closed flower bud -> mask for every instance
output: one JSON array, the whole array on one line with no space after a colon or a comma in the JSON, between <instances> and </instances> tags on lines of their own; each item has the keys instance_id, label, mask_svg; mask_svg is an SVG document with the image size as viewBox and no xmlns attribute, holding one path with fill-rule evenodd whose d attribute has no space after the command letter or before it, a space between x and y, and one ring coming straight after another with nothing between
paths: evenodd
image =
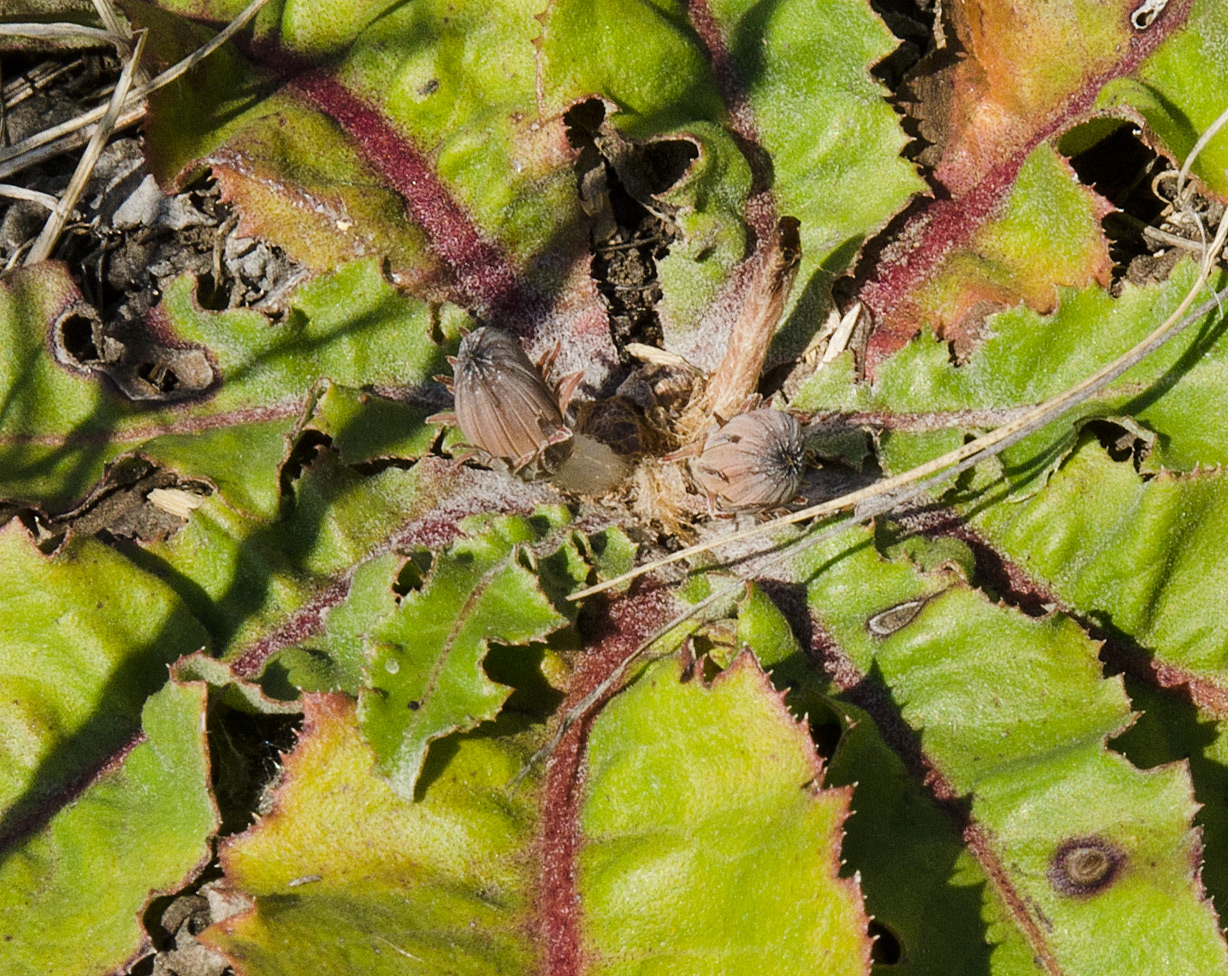
<instances>
[{"instance_id":1,"label":"closed flower bud","mask_svg":"<svg viewBox=\"0 0 1228 976\"><path fill-rule=\"evenodd\" d=\"M491 456L509 461L513 469L518 469L536 460L545 460L555 464L565 455L571 435L554 396L515 337L490 327L479 327L464 337L454 364L453 388L457 421L467 442Z\"/></svg>"},{"instance_id":2,"label":"closed flower bud","mask_svg":"<svg viewBox=\"0 0 1228 976\"><path fill-rule=\"evenodd\" d=\"M798 491L805 466L803 433L799 422L789 414L766 407L738 415L708 436L693 469L702 487L726 509L751 510L781 506L792 500Z\"/></svg>"}]
</instances>

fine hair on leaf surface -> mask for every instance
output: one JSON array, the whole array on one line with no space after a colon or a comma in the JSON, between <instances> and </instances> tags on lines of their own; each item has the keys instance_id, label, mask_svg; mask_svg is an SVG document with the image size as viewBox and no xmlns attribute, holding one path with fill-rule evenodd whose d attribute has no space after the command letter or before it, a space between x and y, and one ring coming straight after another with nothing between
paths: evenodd
<instances>
[{"instance_id":1,"label":"fine hair on leaf surface","mask_svg":"<svg viewBox=\"0 0 1228 976\"><path fill-rule=\"evenodd\" d=\"M412 3L120 0L68 6L21 0L0 14L0 682L0 955L15 974L579 973L798 973L1025 976L1224 972L1228 959L1221 908L1228 900L1228 427L1227 394L1228 9L1216 0L921 3L421 0Z\"/></svg>"}]
</instances>

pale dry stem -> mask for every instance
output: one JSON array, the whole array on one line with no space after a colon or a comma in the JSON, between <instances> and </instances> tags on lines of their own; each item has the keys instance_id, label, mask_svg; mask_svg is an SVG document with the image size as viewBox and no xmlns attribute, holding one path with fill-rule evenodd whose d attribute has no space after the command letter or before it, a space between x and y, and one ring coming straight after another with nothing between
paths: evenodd
<instances>
[{"instance_id":1,"label":"pale dry stem","mask_svg":"<svg viewBox=\"0 0 1228 976\"><path fill-rule=\"evenodd\" d=\"M27 266L46 260L57 242L89 179L106 142L110 137L132 83L134 74L143 51L147 35L142 32L137 38L101 121L97 127L66 189L54 208L24 262Z\"/></svg>"},{"instance_id":2,"label":"pale dry stem","mask_svg":"<svg viewBox=\"0 0 1228 976\"><path fill-rule=\"evenodd\" d=\"M130 44L130 38L122 33L88 26L69 23L36 23L15 22L0 24L0 35L24 37L47 40L77 39L82 38L94 41L101 45L111 45L126 49Z\"/></svg>"},{"instance_id":3,"label":"pale dry stem","mask_svg":"<svg viewBox=\"0 0 1228 976\"><path fill-rule=\"evenodd\" d=\"M0 149L0 179L80 145L90 138L94 130L87 128L102 119L110 106L100 106L59 125L48 128L12 146ZM255 0L220 32L194 52L148 82L134 86L123 101L121 111L114 124L114 129L120 129L141 120L146 113L145 98L154 91L176 80L215 51L239 32L269 0Z\"/></svg>"},{"instance_id":4,"label":"pale dry stem","mask_svg":"<svg viewBox=\"0 0 1228 976\"><path fill-rule=\"evenodd\" d=\"M717 368L703 385L701 391L687 406L677 425L683 444L694 440L717 420L724 421L738 413L756 392L769 345L778 325L798 270L801 253L797 218L786 217L781 219L775 233L765 249L759 254L747 298L731 332L728 347Z\"/></svg>"}]
</instances>

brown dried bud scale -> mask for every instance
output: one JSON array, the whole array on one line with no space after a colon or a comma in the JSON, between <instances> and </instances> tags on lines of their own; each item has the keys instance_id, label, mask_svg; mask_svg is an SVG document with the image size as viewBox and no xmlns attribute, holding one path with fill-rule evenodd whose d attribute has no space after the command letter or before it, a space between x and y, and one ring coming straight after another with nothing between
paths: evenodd
<instances>
[{"instance_id":1,"label":"brown dried bud scale","mask_svg":"<svg viewBox=\"0 0 1228 976\"><path fill-rule=\"evenodd\" d=\"M781 506L792 500L800 487L805 465L803 432L797 420L789 414L768 408L761 408L738 415L707 437L702 452L692 467L703 488L725 508L749 510Z\"/></svg>"},{"instance_id":2,"label":"brown dried bud scale","mask_svg":"<svg viewBox=\"0 0 1228 976\"><path fill-rule=\"evenodd\" d=\"M554 396L516 338L492 327L478 327L463 338L454 365L453 388L457 421L468 443L493 457L508 460L514 469L545 458L556 463L566 452L565 444L571 436Z\"/></svg>"}]
</instances>

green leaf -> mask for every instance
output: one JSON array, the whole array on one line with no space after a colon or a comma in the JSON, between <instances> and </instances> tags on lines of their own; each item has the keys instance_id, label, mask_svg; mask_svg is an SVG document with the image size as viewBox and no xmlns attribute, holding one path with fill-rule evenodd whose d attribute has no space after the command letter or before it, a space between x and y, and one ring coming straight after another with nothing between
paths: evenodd
<instances>
[{"instance_id":1,"label":"green leaf","mask_svg":"<svg viewBox=\"0 0 1228 976\"><path fill-rule=\"evenodd\" d=\"M1181 160L1193 146L1192 116L1203 131L1220 112L1215 77L1223 84L1227 62L1206 40L1223 30L1222 6L1211 0L1164 6L1148 27L1136 27L1130 18L1147 7L1136 0L1070 0L1066 3L1023 6L1004 0L978 0L944 12L940 30L954 33L963 56L950 57L937 50L918 65L908 83L924 142L920 155L932 168L932 180L942 190L898 227L897 241L859 284L857 297L869 310L873 322L862 366L867 377L876 378L879 364L904 348L926 321L945 332L949 327L960 359L977 339L987 315L1022 298L1040 312L1053 308L1052 284L1085 285L1091 277L1106 280L1106 246L1089 217L1103 217L1108 202L1051 174L1038 180L1038 160L1053 151L1046 146L1081 123L1094 127L1072 137L1071 145L1110 131L1103 122L1109 112L1130 122L1156 122L1145 138L1161 152ZM1213 174L1206 184L1212 193L1223 192L1223 165L1204 167L1228 146L1224 134L1195 172ZM1018 225L1001 240L1002 230L1013 222Z\"/></svg>"},{"instance_id":2,"label":"green leaf","mask_svg":"<svg viewBox=\"0 0 1228 976\"><path fill-rule=\"evenodd\" d=\"M413 391L444 367L444 351L431 340L436 314L428 305L397 295L371 264L359 262L297 289L285 319L276 325L250 310L204 311L196 303L192 281L179 278L158 305L167 340L207 353L217 392L156 406L128 399L89 367L63 352L59 363L46 353L48 342L61 348L65 329L90 330L80 299L64 268L49 264L8 276L0 286L0 338L8 352L0 376L0 498L59 509L83 494L101 475L107 461L136 452L189 478L202 478L217 488L233 508L267 518L273 515L280 499L278 471L308 392L322 376L344 386ZM426 411L363 393L371 408L361 412L342 405L346 392L329 386L320 400L320 430L336 440L348 459L422 455L434 434L422 422ZM453 308L443 313L453 335L464 316Z\"/></svg>"},{"instance_id":3,"label":"green leaf","mask_svg":"<svg viewBox=\"0 0 1228 976\"><path fill-rule=\"evenodd\" d=\"M952 577L924 576L905 566L884 562L867 539L817 545L802 558L804 567L826 567L810 581L811 607L849 665L890 697L868 698L876 722L905 722L900 731L930 771L938 796L969 798L964 838L997 898L989 940L1001 942L994 971L1015 972L1010 945L1023 943L1022 957L1039 956L1054 971L1097 974L1108 963L1115 973L1150 972L1156 950L1191 974L1223 968L1228 952L1195 870L1201 849L1190 823L1195 810L1188 770L1177 765L1141 772L1106 747L1106 740L1127 729L1133 715L1119 682L1102 680L1095 647L1075 623L1060 614L1037 620L993 604ZM1070 882L1082 875L1065 858L1085 856L1109 865L1086 890ZM1012 938L996 939L994 929L1014 930ZM1158 951L1156 920L1162 920L1163 941Z\"/></svg>"},{"instance_id":4,"label":"green leaf","mask_svg":"<svg viewBox=\"0 0 1228 976\"><path fill-rule=\"evenodd\" d=\"M1223 109L1222 86L1228 75L1228 56L1219 40L1228 28L1228 12L1213 0L1199 0L1190 4L1185 27L1140 65L1137 81L1106 85L1098 95L1097 106L1113 111L1126 107L1138 110L1164 146L1181 159L1186 158L1201 134L1207 130ZM1216 194L1228 193L1228 140L1222 133L1209 142L1192 166L1191 172Z\"/></svg>"},{"instance_id":5,"label":"green leaf","mask_svg":"<svg viewBox=\"0 0 1228 976\"><path fill-rule=\"evenodd\" d=\"M91 539L80 540L53 558L42 555L17 519L0 527L0 584L6 597L0 603L0 678L7 692L0 699L0 802L10 828L62 797L111 758L139 729L144 701L167 681L167 664L208 644L208 636L167 585L138 570L116 553Z\"/></svg>"},{"instance_id":6,"label":"green leaf","mask_svg":"<svg viewBox=\"0 0 1228 976\"><path fill-rule=\"evenodd\" d=\"M973 523L1008 554L1017 554L1018 562L1067 606L1152 653L1156 662L1171 664L1192 675L1202 675L1221 688L1228 679L1228 663L1224 653L1228 632L1222 597L1228 582L1228 560L1224 559L1220 528L1228 514L1224 475L1221 468L1143 478L1127 463L1112 461L1096 441L1086 437L1042 492L1024 503L983 513Z\"/></svg>"},{"instance_id":7,"label":"green leaf","mask_svg":"<svg viewBox=\"0 0 1228 976\"><path fill-rule=\"evenodd\" d=\"M878 946L880 960L899 959L887 972L908 976L919 973L968 972L1027 972L1028 944L1016 927L1000 923L1002 911L988 885L984 870L963 842L957 821L927 791L867 712L845 701L827 699L819 703L808 701L813 724L817 708L836 713L839 739L828 769L828 783L854 787L854 803L842 852L848 863L857 866L868 912L885 931L879 938L893 942L891 956ZM1001 962L1004 954L1025 963L1016 970Z\"/></svg>"},{"instance_id":8,"label":"green leaf","mask_svg":"<svg viewBox=\"0 0 1228 976\"><path fill-rule=\"evenodd\" d=\"M714 347L697 344L695 330L745 254L747 230L762 238L771 230L772 211L800 218L803 257L795 307L786 312L784 329L795 343L803 332L807 338L827 302L826 284L850 265L864 239L880 228L923 184L899 155L906 139L867 69L892 50L890 36L865 3L847 0L817 5L793 0L767 5L736 0L705 5L701 14L681 3L649 3L639 0L551 3L543 20L540 48L546 104L557 111L581 98L599 95L615 107L611 122L628 135L639 139L687 138L698 144L700 154L680 182L658 197L676 210L681 238L659 266L664 299L659 312L672 345L711 359ZM771 159L771 176L764 175L765 159Z\"/></svg>"},{"instance_id":9,"label":"green leaf","mask_svg":"<svg viewBox=\"0 0 1228 976\"><path fill-rule=\"evenodd\" d=\"M849 386L842 362L816 372L795 397L794 405L807 410L841 409L876 414L885 430L881 443L883 463L891 472L900 472L961 444L963 434L1002 424L1022 409L1054 396L1123 354L1164 320L1189 290L1197 270L1191 261L1181 261L1166 282L1142 287L1127 285L1116 300L1100 288L1061 292L1059 308L1045 317L1021 307L990 317L985 338L962 364L951 363L946 346L923 336L881 365L874 385ZM1228 462L1228 431L1222 413L1211 408L1225 382L1226 349L1215 341L1221 328L1215 311L1066 415L1003 453L1001 474L1017 488L1031 488L1073 444L1081 420L1127 416L1159 435L1146 461L1149 470L1186 470Z\"/></svg>"},{"instance_id":10,"label":"green leaf","mask_svg":"<svg viewBox=\"0 0 1228 976\"><path fill-rule=\"evenodd\" d=\"M277 242L307 266L322 270L358 253L386 258L398 283L425 294L444 294L478 314L500 313L508 328L529 333L564 327L564 368L583 368L597 385L615 361L607 334L583 320L600 312L588 275L581 213L566 111L581 101L600 99L616 129L647 147L682 147L696 159L678 179L663 180L645 169L651 207L670 213L681 234L660 266L663 323L674 345L710 359L695 330L703 313L725 292L740 293L739 267L756 239L765 240L780 213L801 218L803 258L796 310L790 309L782 343L800 349L827 303L830 279L850 267L863 241L883 226L923 184L899 154L907 139L868 69L893 48L889 33L862 0L815 5L792 0L767 8L743 0L704 8L626 0L540 5L509 0L495 4L415 3L337 14L329 4L297 4L260 30L287 55L279 75L263 57L246 72L234 57L205 66L208 80L155 95L156 162L165 178L207 167L245 214L245 229ZM153 34L167 58L187 53L195 36L168 43L169 29ZM304 70L303 54L316 63L325 50L337 57L328 67ZM217 18L238 12L238 2L212 5ZM543 312L528 296L549 294L554 308ZM150 9L149 24L164 24L165 16ZM623 45L632 45L636 58L622 58ZM345 25L356 33L338 44Z\"/></svg>"},{"instance_id":11,"label":"green leaf","mask_svg":"<svg viewBox=\"0 0 1228 976\"><path fill-rule=\"evenodd\" d=\"M1223 320L1214 312L1073 412L1006 451L981 474L947 496L998 553L1060 605L1151 652L1155 660L1223 686L1228 670L1223 653L1228 627L1220 596L1228 571L1217 536L1225 516L1220 465L1228 462L1228 427L1218 406L1227 381L1228 348L1219 340ZM1196 271L1191 262L1182 262L1164 284L1126 288L1116 300L1098 289L1065 294L1059 310L1046 318L1021 308L991 318L992 335L962 366L954 366L939 346L922 339L883 364L877 384L855 390L844 405L883 415L888 432L881 438L882 458L890 471L903 471L957 445L964 434L1006 419L1013 411L1052 396L1091 373L1142 338L1185 295ZM1100 419L1139 451L1139 458L1111 459L1085 422ZM819 372L798 401L817 410L837 382ZM909 419L894 431L891 416ZM1129 425L1148 437L1142 443Z\"/></svg>"},{"instance_id":12,"label":"green leaf","mask_svg":"<svg viewBox=\"0 0 1228 976\"><path fill-rule=\"evenodd\" d=\"M743 655L708 688L678 681L683 672L677 659L653 666L604 710L589 740L586 783L579 821L584 836L577 877L584 912L582 949L592 971L604 974L694 972L761 973L765 948L770 948L775 973L865 972L869 949L856 884L839 878L836 850L848 794L816 790L822 773L804 729L794 724L750 655Z\"/></svg>"},{"instance_id":13,"label":"green leaf","mask_svg":"<svg viewBox=\"0 0 1228 976\"><path fill-rule=\"evenodd\" d=\"M139 920L152 895L174 892L192 878L210 859L209 838L218 826L217 812L208 788L209 762L204 730L206 687L202 684L169 684L148 699L142 711L143 731L65 805L27 833L12 835L17 826L5 815L0 842L0 941L4 946L5 971L13 976L36 976L56 972L103 976L129 964L149 944Z\"/></svg>"},{"instance_id":14,"label":"green leaf","mask_svg":"<svg viewBox=\"0 0 1228 976\"><path fill-rule=\"evenodd\" d=\"M1088 376L1161 322L1194 281L1189 260L1153 286L1122 285L1102 223L1111 207L1061 156L1135 124L1160 155L1182 160L1222 106L1226 16L1216 0L1172 1L1150 26L1131 24L1139 0L948 3L934 32L894 4L891 29L933 50L911 69L869 1L474 0L268 4L245 36L151 97L145 132L151 164L167 188L213 178L244 233L266 238L309 274L278 315L202 309L190 279L173 282L146 321L152 358L118 342L61 265L6 272L0 294L0 575L9 583L0 716L0 858L64 830L97 847L87 798L139 755L138 720L195 678L253 728L284 729L302 691L345 692L306 698L308 724L268 817L225 848L228 894L256 902L210 936L247 972L763 972L867 971L874 936L882 972L1023 974L1223 971L1225 943L1202 882L1224 900L1223 716L1228 715L1222 556L1225 373L1220 310L1060 421L1029 436L896 525L764 559L724 549L725 574L770 573L746 587L736 620L670 620L683 601L716 594L712 617L739 602L707 575L653 577L573 610L566 596L633 563L634 541L669 550L694 529L654 482L678 379L628 361L616 298L639 293L650 307L629 331L709 370L727 348L759 256L783 215L800 217L804 261L760 385L818 418L825 465L807 492L926 461ZM433 380L462 329L480 319L520 337L534 357L561 343L557 373L583 369L577 423L616 427L642 409L651 428L633 480L600 501L438 458L463 436L425 421L445 400ZM200 502L170 535L121 532L94 512L125 473L150 464ZM125 7L166 61L189 53L245 0L130 0ZM186 884L201 851L175 840L155 878L123 874L116 901L90 902L121 935L106 971L142 946L135 920L150 892ZM249 821L253 782L273 747L232 766L222 722L209 724L224 823ZM170 786L111 806L123 842L180 814ZM843 355L823 356L834 290L843 313L856 300L866 309ZM1192 167L1200 194L1224 192L1225 132ZM617 223L645 279L610 274L605 223ZM832 762L826 791L812 745L744 649L749 645ZM60 927L97 888L92 879L41 912ZM561 737L548 761L508 787L555 729ZM658 627L669 633L625 674L619 668ZM1101 662L1129 671L1129 699Z\"/></svg>"},{"instance_id":15,"label":"green leaf","mask_svg":"<svg viewBox=\"0 0 1228 976\"><path fill-rule=\"evenodd\" d=\"M967 242L953 248L939 267L911 296L913 312L925 332L931 331L949 344L961 359L983 339L986 314L1021 302L1040 312L1052 312L1064 287L1082 287L1094 282L1106 286L1111 272L1110 249L1099 222L1110 208L1075 178L1068 163L1048 144L1042 144L1027 157L999 213L976 229ZM1043 234L1047 244L1042 250L1036 247L1037 237Z\"/></svg>"},{"instance_id":16,"label":"green leaf","mask_svg":"<svg viewBox=\"0 0 1228 976\"><path fill-rule=\"evenodd\" d=\"M126 550L134 562L171 581L192 611L209 630L217 653L246 678L257 676L274 653L321 631L330 610L347 600L355 574L369 560L428 541L437 544L454 538L460 518L479 511L528 510L554 499L553 494L498 473L464 469L434 458L406 470L394 466L366 476L338 463L335 454L327 450L294 482L286 515L272 523L235 512L218 495L206 499L179 532L166 541ZM343 624L337 637L349 650L337 649L338 680L351 680L356 672L356 635L345 636ZM381 583L364 574L364 585L392 587L392 573ZM440 519L435 510L449 512Z\"/></svg>"},{"instance_id":17,"label":"green leaf","mask_svg":"<svg viewBox=\"0 0 1228 976\"><path fill-rule=\"evenodd\" d=\"M484 734L459 735L446 762L428 758L419 802L401 798L373 769L376 760L360 734L351 704L340 696L306 696L307 724L269 817L225 847L222 856L229 884L255 899L253 910L214 927L204 938L225 951L251 976L298 971L400 973L410 959L425 972L536 973L556 960L563 917L549 912L543 871L559 870L560 848L540 843L546 822L553 821L582 838L576 870L579 951L597 971L677 972L680 965L733 974L760 972L765 953L771 953L776 973L812 973L820 964L835 972L866 973L869 951L856 884L837 877L839 828L847 812L847 793L817 789L820 768L804 730L792 720L749 655L709 686L684 680L678 659L657 663L595 721L590 743L588 780L576 814L542 802L543 785L535 768L514 793L506 789L541 739L540 731L523 731L523 719L505 712ZM708 763L714 737L729 745L716 765ZM323 943L312 935L324 924L334 936Z\"/></svg>"},{"instance_id":18,"label":"green leaf","mask_svg":"<svg viewBox=\"0 0 1228 976\"><path fill-rule=\"evenodd\" d=\"M549 562L560 570L565 591L577 588L588 572L570 540L560 537L559 529L567 534L565 513L555 512L536 519L508 518L469 520L467 536L438 557L422 589L405 595L396 610L371 633L368 671L360 701L360 724L378 756L378 768L398 793L412 797L430 741L455 732L471 729L496 715L512 689L489 680L482 666L491 642L512 646L541 640L568 623L526 561ZM528 554L533 545L540 550L536 559Z\"/></svg>"},{"instance_id":19,"label":"green leaf","mask_svg":"<svg viewBox=\"0 0 1228 976\"><path fill-rule=\"evenodd\" d=\"M364 637L396 609L397 597L392 586L405 558L397 553L383 553L354 567L345 603L329 610L319 631L300 643L283 648L271 655L263 670L262 680L267 686L272 682L283 697L295 697L299 690L311 692L343 691L356 696L362 685L362 672L365 662Z\"/></svg>"},{"instance_id":20,"label":"green leaf","mask_svg":"<svg viewBox=\"0 0 1228 976\"><path fill-rule=\"evenodd\" d=\"M532 863L524 854L531 844L538 815L529 790L509 796L504 788L530 754L525 735L461 737L444 776L434 776L421 803L399 797L373 769L375 760L358 727L352 701L344 695L304 697L306 720L301 742L285 762L285 775L272 812L248 832L228 842L220 852L228 883L256 901L253 910L216 926L203 938L229 954L248 976L297 972L401 974L409 962L429 972L531 972L538 953L529 937Z\"/></svg>"}]
</instances>

